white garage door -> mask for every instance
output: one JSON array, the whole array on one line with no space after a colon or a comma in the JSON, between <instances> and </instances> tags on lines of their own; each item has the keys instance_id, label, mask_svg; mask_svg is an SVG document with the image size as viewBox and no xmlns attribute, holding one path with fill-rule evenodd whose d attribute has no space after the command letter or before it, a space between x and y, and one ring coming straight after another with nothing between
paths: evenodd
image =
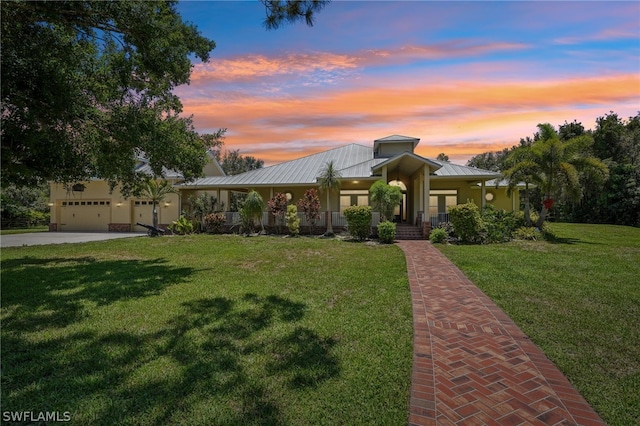
<instances>
[{"instance_id":1,"label":"white garage door","mask_svg":"<svg viewBox=\"0 0 640 426\"><path fill-rule=\"evenodd\" d=\"M136 231L146 232L148 230L140 226L136 225L137 222L142 223L148 225L153 225L153 206L152 201L146 200L134 200L132 212L133 216L133 230ZM160 218L160 209L158 209L158 215Z\"/></svg>"},{"instance_id":2,"label":"white garage door","mask_svg":"<svg viewBox=\"0 0 640 426\"><path fill-rule=\"evenodd\" d=\"M61 219L60 223L61 227L60 231L87 231L108 232L108 225L110 222L110 201L100 200L84 200L82 201L63 201L61 207Z\"/></svg>"}]
</instances>

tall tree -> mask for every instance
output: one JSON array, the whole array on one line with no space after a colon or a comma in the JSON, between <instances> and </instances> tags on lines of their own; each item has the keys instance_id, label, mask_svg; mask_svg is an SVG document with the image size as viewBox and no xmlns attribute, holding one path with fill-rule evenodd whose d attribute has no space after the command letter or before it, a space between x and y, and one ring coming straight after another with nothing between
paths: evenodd
<instances>
[{"instance_id":1,"label":"tall tree","mask_svg":"<svg viewBox=\"0 0 640 426\"><path fill-rule=\"evenodd\" d=\"M449 161L449 156L444 153L439 153L436 159L439 161Z\"/></svg>"},{"instance_id":2,"label":"tall tree","mask_svg":"<svg viewBox=\"0 0 640 426\"><path fill-rule=\"evenodd\" d=\"M330 236L334 234L332 223L332 217L330 200L333 192L339 188L341 184L341 173L335 166L333 161L329 161L322 170L318 178L318 182L322 190L326 191L327 195L327 229L325 235Z\"/></svg>"},{"instance_id":3,"label":"tall tree","mask_svg":"<svg viewBox=\"0 0 640 426\"><path fill-rule=\"evenodd\" d=\"M1 139L2 182L22 185L51 180L66 183L97 177L108 180L112 185L122 182L125 193L144 180L144 176L134 174L135 155L141 151L146 154L155 173L159 175L163 167L182 171L186 179L199 176L205 161L203 141L194 130L191 120L180 116L182 105L171 89L189 82L192 55L206 62L215 43L201 35L193 24L183 22L176 10L176 1L26 1L3 2L1 9L1 64L2 120Z\"/></svg>"},{"instance_id":4,"label":"tall tree","mask_svg":"<svg viewBox=\"0 0 640 426\"><path fill-rule=\"evenodd\" d=\"M608 177L608 167L596 157L586 154L593 143L593 138L589 135L578 136L564 142L560 140L558 134L551 124L538 124L540 139L531 146L530 159L536 166L536 177L545 196L537 226L541 227L548 212L554 202L554 196L564 196L571 199L579 199L582 195L579 178L581 172L602 183Z\"/></svg>"},{"instance_id":5,"label":"tall tree","mask_svg":"<svg viewBox=\"0 0 640 426\"><path fill-rule=\"evenodd\" d=\"M221 167L227 175L234 175L261 168L263 167L264 161L251 156L245 156L241 155L239 149L234 150L226 150L223 155L221 161Z\"/></svg>"}]
</instances>

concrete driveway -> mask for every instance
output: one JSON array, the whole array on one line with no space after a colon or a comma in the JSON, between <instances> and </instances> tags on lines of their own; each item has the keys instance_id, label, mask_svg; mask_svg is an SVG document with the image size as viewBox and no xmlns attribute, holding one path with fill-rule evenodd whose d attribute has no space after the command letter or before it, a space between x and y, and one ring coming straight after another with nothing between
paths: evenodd
<instances>
[{"instance_id":1,"label":"concrete driveway","mask_svg":"<svg viewBox=\"0 0 640 426\"><path fill-rule=\"evenodd\" d=\"M53 244L76 243L107 240L121 238L127 238L145 236L147 233L101 233L79 232L38 232L32 233L5 235L0 236L0 245L2 248Z\"/></svg>"}]
</instances>

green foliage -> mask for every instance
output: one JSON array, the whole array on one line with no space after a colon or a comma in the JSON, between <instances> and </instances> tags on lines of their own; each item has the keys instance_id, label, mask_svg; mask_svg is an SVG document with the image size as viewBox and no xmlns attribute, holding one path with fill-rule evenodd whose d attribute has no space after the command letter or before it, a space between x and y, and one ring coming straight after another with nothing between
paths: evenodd
<instances>
[{"instance_id":1,"label":"green foliage","mask_svg":"<svg viewBox=\"0 0 640 426\"><path fill-rule=\"evenodd\" d=\"M316 223L319 218L320 220L320 200L316 189L307 189L304 195L297 203L298 208L302 211L306 219L310 226L310 234L312 234Z\"/></svg>"},{"instance_id":2,"label":"green foliage","mask_svg":"<svg viewBox=\"0 0 640 426\"><path fill-rule=\"evenodd\" d=\"M449 207L449 217L456 234L460 237L462 241L470 243L481 242L481 232L485 231L484 225L478 206L469 201L465 204Z\"/></svg>"},{"instance_id":3,"label":"green foliage","mask_svg":"<svg viewBox=\"0 0 640 426\"><path fill-rule=\"evenodd\" d=\"M280 234L280 231L285 219L285 216L287 212L287 205L288 201L286 195L283 193L278 192L267 202L267 206L268 210L274 217L275 221L275 225L277 234Z\"/></svg>"},{"instance_id":4,"label":"green foliage","mask_svg":"<svg viewBox=\"0 0 640 426\"><path fill-rule=\"evenodd\" d=\"M239 149L226 151L222 157L220 164L226 175L235 175L249 171L259 169L263 167L264 161L251 156L245 156L241 155Z\"/></svg>"},{"instance_id":5,"label":"green foliage","mask_svg":"<svg viewBox=\"0 0 640 426\"><path fill-rule=\"evenodd\" d=\"M206 63L215 43L201 35L193 24L183 22L176 9L176 2L156 1L132 1L40 2L24 1L4 2L0 9L1 43L2 142L1 146L2 182L24 185L50 180L65 183L72 183L97 177L108 180L113 186L119 183L126 195L144 180L144 175L134 170L136 154L145 153L156 176L161 176L163 168L181 171L187 180L199 176L205 163L206 144L195 131L190 118L181 116L182 106L172 89L189 81L193 55Z\"/></svg>"},{"instance_id":6,"label":"green foliage","mask_svg":"<svg viewBox=\"0 0 640 426\"><path fill-rule=\"evenodd\" d=\"M448 235L445 229L441 228L434 228L431 232L429 238L430 241L435 244L436 243L444 243L447 241Z\"/></svg>"},{"instance_id":7,"label":"green foliage","mask_svg":"<svg viewBox=\"0 0 640 426\"><path fill-rule=\"evenodd\" d=\"M514 235L513 235L515 239L520 240L532 241L536 241L542 237L541 232L537 228L533 227L522 226L515 230Z\"/></svg>"},{"instance_id":8,"label":"green foliage","mask_svg":"<svg viewBox=\"0 0 640 426\"><path fill-rule=\"evenodd\" d=\"M18 187L11 185L3 188L0 192L1 199L0 206L1 217L4 228L18 226L22 227L26 226L29 227L38 224L45 224L49 222L49 211L48 200L49 202L48 186L46 184L34 187Z\"/></svg>"},{"instance_id":9,"label":"green foliage","mask_svg":"<svg viewBox=\"0 0 640 426\"><path fill-rule=\"evenodd\" d=\"M396 234L396 224L392 222L388 221L383 221L377 225L378 236L381 243L390 244L394 241Z\"/></svg>"},{"instance_id":10,"label":"green foliage","mask_svg":"<svg viewBox=\"0 0 640 426\"><path fill-rule=\"evenodd\" d=\"M194 230L194 226L192 222L182 214L179 219L175 221L174 220L170 226L170 229L172 233L180 235L191 234Z\"/></svg>"},{"instance_id":11,"label":"green foliage","mask_svg":"<svg viewBox=\"0 0 640 426\"><path fill-rule=\"evenodd\" d=\"M354 238L359 241L365 240L371 234L372 208L369 206L352 206L344 209L343 213L347 221L349 233Z\"/></svg>"},{"instance_id":12,"label":"green foliage","mask_svg":"<svg viewBox=\"0 0 640 426\"><path fill-rule=\"evenodd\" d=\"M300 219L297 213L297 207L294 205L288 205L287 208L286 220L287 226L291 235L296 236L300 233Z\"/></svg>"},{"instance_id":13,"label":"green foliage","mask_svg":"<svg viewBox=\"0 0 640 426\"><path fill-rule=\"evenodd\" d=\"M369 191L374 209L380 212L382 221L392 219L394 210L402 201L402 190L397 186L390 185L382 181L377 181L370 187Z\"/></svg>"},{"instance_id":14,"label":"green foliage","mask_svg":"<svg viewBox=\"0 0 640 426\"><path fill-rule=\"evenodd\" d=\"M226 222L226 215L222 212L216 212L208 214L204 217L204 221L205 231L208 233L218 234L223 232L224 226Z\"/></svg>"},{"instance_id":15,"label":"green foliage","mask_svg":"<svg viewBox=\"0 0 640 426\"><path fill-rule=\"evenodd\" d=\"M224 203L219 203L216 197L205 192L199 196L191 197L190 202L191 206L190 217L197 225L196 225L199 231L210 232L205 218L214 213L220 212L224 210Z\"/></svg>"},{"instance_id":16,"label":"green foliage","mask_svg":"<svg viewBox=\"0 0 640 426\"><path fill-rule=\"evenodd\" d=\"M256 230L258 225L263 231L262 215L264 208L264 202L259 193L252 189L247 195L242 208L239 210L240 216L240 226L244 233L250 233Z\"/></svg>"},{"instance_id":17,"label":"green foliage","mask_svg":"<svg viewBox=\"0 0 640 426\"><path fill-rule=\"evenodd\" d=\"M513 234L517 228L523 225L523 223L515 213L502 210L498 210L489 205L481 212L487 242L494 243L509 242L512 238Z\"/></svg>"}]
</instances>

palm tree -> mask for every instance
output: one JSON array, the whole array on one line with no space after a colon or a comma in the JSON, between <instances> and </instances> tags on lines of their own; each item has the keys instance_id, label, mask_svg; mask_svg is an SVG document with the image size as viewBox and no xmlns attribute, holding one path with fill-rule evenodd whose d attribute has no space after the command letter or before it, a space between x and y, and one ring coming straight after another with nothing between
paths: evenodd
<instances>
[{"instance_id":1,"label":"palm tree","mask_svg":"<svg viewBox=\"0 0 640 426\"><path fill-rule=\"evenodd\" d=\"M534 160L534 157L530 146L520 146L511 151L505 160L505 163L509 168L502 173L504 179L508 181L507 195L511 196L512 192L517 189L518 185L524 181L525 187L524 194L525 212L525 218L526 226L531 226L530 203L529 184L540 184L540 180L538 176L540 169L538 165Z\"/></svg>"},{"instance_id":2,"label":"palm tree","mask_svg":"<svg viewBox=\"0 0 640 426\"><path fill-rule=\"evenodd\" d=\"M531 173L531 177L535 177L534 181L538 183L545 197L538 221L537 226L541 227L547 215L548 211L554 203L553 196L561 195L578 200L582 195L580 184L580 172L599 182L604 181L608 175L608 168L601 160L587 153L593 142L593 138L589 135L582 135L564 142L560 140L556 131L551 124L538 124L540 138L531 145L529 153L530 157L525 160L531 162L522 169L527 171L524 175Z\"/></svg>"},{"instance_id":3,"label":"palm tree","mask_svg":"<svg viewBox=\"0 0 640 426\"><path fill-rule=\"evenodd\" d=\"M330 197L334 190L339 189L341 182L341 173L336 169L333 161L329 161L325 166L317 180L320 185L320 188L327 191L327 229L325 235L330 236L334 234L332 226L332 222L330 204Z\"/></svg>"},{"instance_id":4,"label":"palm tree","mask_svg":"<svg viewBox=\"0 0 640 426\"><path fill-rule=\"evenodd\" d=\"M148 179L144 184L140 192L140 195L152 201L153 207L153 225L156 229L158 226L158 220L157 205L163 201L167 195L178 192L170 183L165 180L159 182L153 179Z\"/></svg>"}]
</instances>

